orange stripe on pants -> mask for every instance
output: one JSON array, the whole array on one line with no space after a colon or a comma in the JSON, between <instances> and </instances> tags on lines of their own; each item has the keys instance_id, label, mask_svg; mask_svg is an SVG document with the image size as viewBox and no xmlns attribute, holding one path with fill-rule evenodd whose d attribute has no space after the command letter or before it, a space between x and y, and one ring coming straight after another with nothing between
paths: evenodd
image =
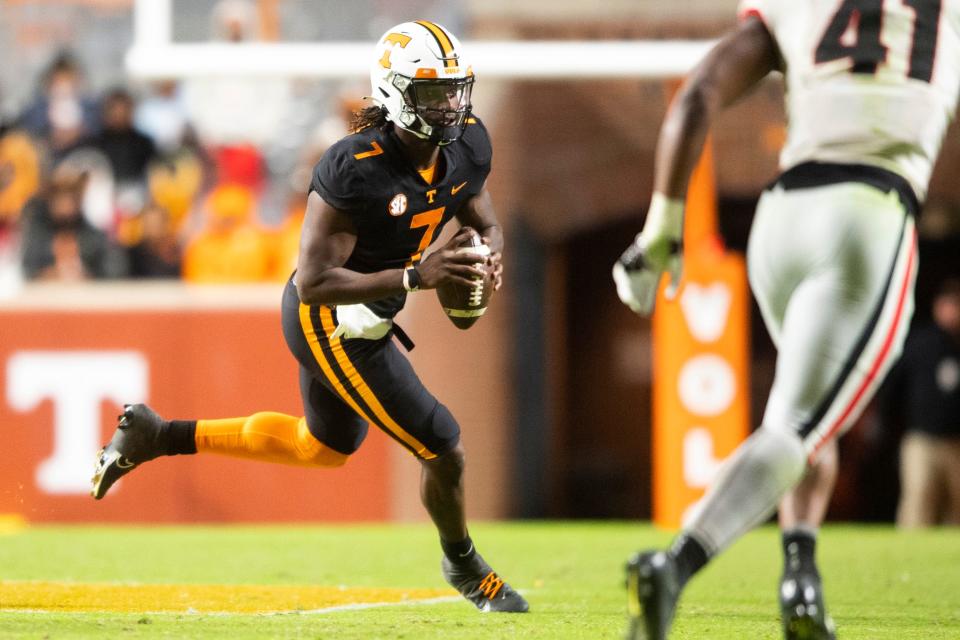
<instances>
[{"instance_id":1,"label":"orange stripe on pants","mask_svg":"<svg viewBox=\"0 0 960 640\"><path fill-rule=\"evenodd\" d=\"M376 424L370 417L365 410L358 405L344 387L326 359L323 353L319 337L313 326L310 316L310 306L305 304L301 303L299 310L301 325L310 348L323 373L333 386L338 395L360 416L364 418L368 423Z\"/></svg>"},{"instance_id":2,"label":"orange stripe on pants","mask_svg":"<svg viewBox=\"0 0 960 640\"><path fill-rule=\"evenodd\" d=\"M347 378L350 385L355 389L377 418L376 424L387 430L412 449L418 457L425 459L433 459L437 456L394 421L389 415L351 362L344 349L339 337L329 339L331 349L337 361ZM331 310L327 307L320 307L320 317L326 336L332 334L335 328Z\"/></svg>"}]
</instances>

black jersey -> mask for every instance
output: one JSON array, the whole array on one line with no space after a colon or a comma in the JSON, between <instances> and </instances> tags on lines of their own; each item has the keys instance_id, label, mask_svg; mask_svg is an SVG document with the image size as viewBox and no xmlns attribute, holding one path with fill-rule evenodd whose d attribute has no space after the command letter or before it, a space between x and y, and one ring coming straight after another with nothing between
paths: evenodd
<instances>
[{"instance_id":1,"label":"black jersey","mask_svg":"<svg viewBox=\"0 0 960 640\"><path fill-rule=\"evenodd\" d=\"M481 192L491 167L492 149L487 131L479 119L471 116L462 136L451 144L441 147L437 167L437 177L432 184L427 184L406 157L390 125L382 129L372 128L347 136L330 147L315 167L310 190L315 191L330 205L350 216L357 232L356 244L344 267L362 273L369 273L415 265L421 260L424 250L438 237L443 226L456 215L469 198ZM404 305L405 293L366 304L378 315L385 318L393 317Z\"/></svg>"}]
</instances>

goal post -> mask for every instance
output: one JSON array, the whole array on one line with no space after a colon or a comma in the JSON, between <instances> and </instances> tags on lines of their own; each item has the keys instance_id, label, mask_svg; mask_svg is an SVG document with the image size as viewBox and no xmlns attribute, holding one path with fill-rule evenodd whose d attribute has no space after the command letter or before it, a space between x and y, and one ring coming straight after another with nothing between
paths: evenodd
<instances>
[{"instance_id":1,"label":"goal post","mask_svg":"<svg viewBox=\"0 0 960 640\"><path fill-rule=\"evenodd\" d=\"M369 72L369 57L374 45L370 42L310 42L178 43L173 41L172 0L136 0L134 7L134 38L125 60L126 69L132 78L142 79L239 76L255 76L346 79L366 77ZM476 40L463 42L476 72L486 78L535 80L632 78L643 79L671 78L686 74L704 55L714 42L705 40L578 40L498 41Z\"/></svg>"}]
</instances>

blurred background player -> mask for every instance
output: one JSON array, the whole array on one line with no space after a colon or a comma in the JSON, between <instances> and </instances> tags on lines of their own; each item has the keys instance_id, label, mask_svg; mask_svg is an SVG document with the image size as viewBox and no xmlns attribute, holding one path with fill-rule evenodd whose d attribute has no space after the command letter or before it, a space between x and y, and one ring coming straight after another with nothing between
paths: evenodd
<instances>
[{"instance_id":1,"label":"blurred background player","mask_svg":"<svg viewBox=\"0 0 960 640\"><path fill-rule=\"evenodd\" d=\"M913 309L913 291L917 263L914 221L947 126L955 108L960 80L960 1L916 0L904 4L817 0L799 5L781 0L743 0L739 27L726 35L692 74L666 116L658 144L653 195L644 228L613 268L620 299L638 313L650 314L662 273L667 271L675 292L681 272L684 198L688 181L713 118L778 68L786 75L789 120L787 142L781 154L782 173L760 198L748 248L748 276L768 329L779 351L774 381L761 427L731 456L669 550L638 553L627 566L631 638L665 639L682 589L693 574L745 532L765 520L829 442L851 426L899 355ZM780 596L786 638L833 638L832 624L826 616L811 547L808 562L788 562ZM831 484L829 476L793 504L796 522L821 517Z\"/></svg>"},{"instance_id":2,"label":"blurred background player","mask_svg":"<svg viewBox=\"0 0 960 640\"><path fill-rule=\"evenodd\" d=\"M403 23L387 31L377 44L371 74L374 105L357 113L353 133L332 146L316 166L307 202L297 270L284 288L282 315L285 339L300 364L301 393L306 414L304 418L265 412L228 420L164 421L144 405L127 406L111 442L101 452L93 481L93 497L101 499L119 477L156 456L210 452L284 463L330 467L342 466L365 438L369 422L376 425L422 461L421 498L439 532L443 552L442 571L447 581L482 611L525 612L529 606L477 553L465 523L463 484L464 457L457 420L426 389L390 337L394 335L410 349L413 343L392 323L409 293L450 283L471 287L473 278L493 269L499 287L502 233L485 186L493 151L484 125L471 114L472 69L462 56L459 41L443 27L427 21ZM453 217L465 226L443 247L424 259L424 251ZM492 250L489 258L455 251L467 234L479 233Z\"/></svg>"},{"instance_id":3,"label":"blurred background player","mask_svg":"<svg viewBox=\"0 0 960 640\"><path fill-rule=\"evenodd\" d=\"M900 447L900 477L901 491L896 518L897 526L903 528L917 528L941 525L960 525L960 279L950 278L941 283L932 305L932 321L919 327L907 337L903 357L893 369L880 397L886 420L900 424L886 426L904 432Z\"/></svg>"}]
</instances>

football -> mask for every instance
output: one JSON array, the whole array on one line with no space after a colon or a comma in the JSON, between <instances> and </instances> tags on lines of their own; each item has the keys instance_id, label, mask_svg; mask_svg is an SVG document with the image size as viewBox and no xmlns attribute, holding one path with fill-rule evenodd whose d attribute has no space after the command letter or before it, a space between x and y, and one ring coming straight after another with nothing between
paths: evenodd
<instances>
[{"instance_id":1,"label":"football","mask_svg":"<svg viewBox=\"0 0 960 640\"><path fill-rule=\"evenodd\" d=\"M471 287L455 284L446 284L439 286L436 290L439 301L444 312L456 327L464 330L470 328L485 312L489 301L494 290L494 280L491 270L487 270L486 277L474 279L475 284ZM465 237L457 251L474 253L481 258L488 256L490 252L489 247L483 243L479 234L474 232Z\"/></svg>"}]
</instances>

